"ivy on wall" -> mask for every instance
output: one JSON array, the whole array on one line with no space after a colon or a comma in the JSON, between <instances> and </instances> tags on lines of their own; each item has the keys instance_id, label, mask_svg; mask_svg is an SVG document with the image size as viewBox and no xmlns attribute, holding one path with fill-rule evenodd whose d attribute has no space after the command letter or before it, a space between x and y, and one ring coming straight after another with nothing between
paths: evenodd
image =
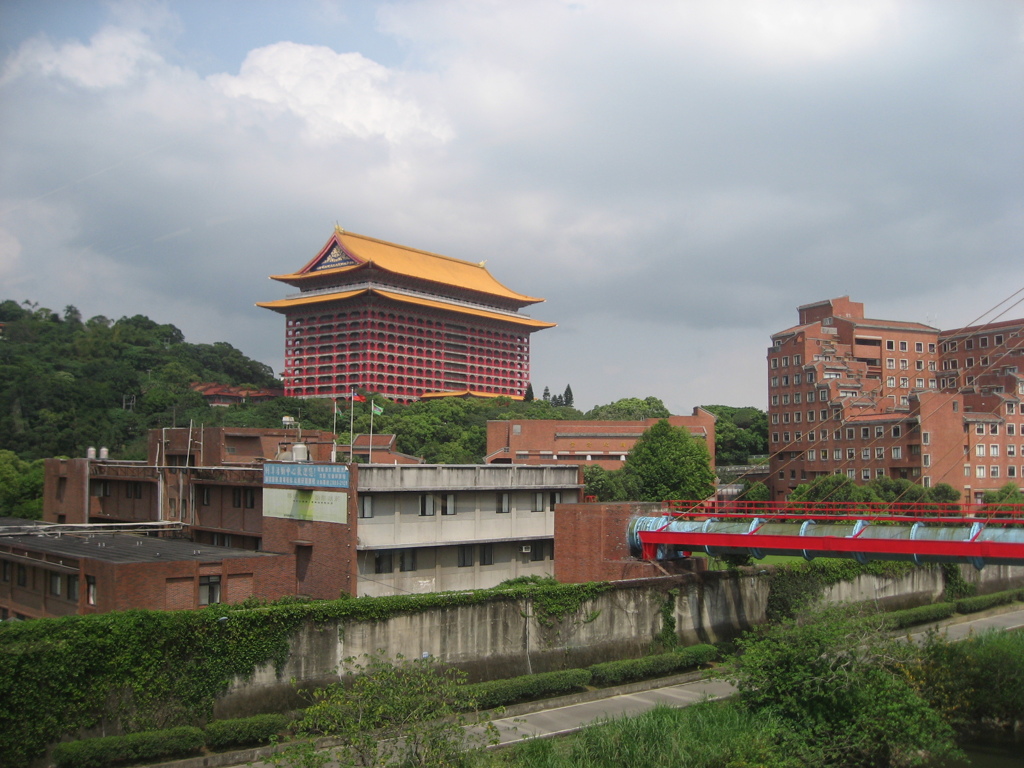
<instances>
[{"instance_id":1,"label":"ivy on wall","mask_svg":"<svg viewBox=\"0 0 1024 768\"><path fill-rule=\"evenodd\" d=\"M0 628L0 753L6 766L24 766L54 742L93 727L116 733L204 723L210 716L216 697L227 689L234 677L250 677L256 669L272 661L280 671L289 654L289 637L305 623L322 624L333 621L385 621L392 616L497 601L531 600L537 622L550 626L612 586L606 583L559 584L551 580L529 580L485 590L323 601L288 600L269 605L251 601L235 605L218 605L195 611L166 612L141 610L7 624Z\"/></svg>"},{"instance_id":2,"label":"ivy on wall","mask_svg":"<svg viewBox=\"0 0 1024 768\"><path fill-rule=\"evenodd\" d=\"M826 588L843 581L851 581L862 575L870 575L893 578L912 572L917 566L909 562L887 561L873 561L863 564L851 560L826 558L808 562L788 564L776 568L765 577L769 579L769 593L765 615L770 622L791 618L804 606L822 596Z\"/></svg>"}]
</instances>

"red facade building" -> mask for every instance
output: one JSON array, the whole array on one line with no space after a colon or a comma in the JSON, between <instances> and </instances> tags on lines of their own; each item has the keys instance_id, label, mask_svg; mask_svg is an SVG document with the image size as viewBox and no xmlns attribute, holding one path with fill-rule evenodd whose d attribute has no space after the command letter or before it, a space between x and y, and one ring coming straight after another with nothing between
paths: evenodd
<instances>
[{"instance_id":1,"label":"red facade building","mask_svg":"<svg viewBox=\"0 0 1024 768\"><path fill-rule=\"evenodd\" d=\"M525 307L543 300L513 292L495 279L483 266L371 238L337 229L317 255L297 272L271 277L300 291L284 299L257 304L286 316L285 367L283 376L287 397L341 397L358 388L380 393L395 401L408 402L430 392L462 392L523 397L529 380L530 334L553 325L519 313Z\"/></svg>"},{"instance_id":2,"label":"red facade building","mask_svg":"<svg viewBox=\"0 0 1024 768\"><path fill-rule=\"evenodd\" d=\"M1024 390L1024 318L944 331L919 323L865 318L863 304L841 297L798 307L799 324L774 334L768 351L769 423L773 498L784 499L796 486L826 474L842 473L861 483L879 477L906 478L927 488L945 482L960 491L964 502L978 502L986 491L995 490L1024 476L1024 415L1020 409Z\"/></svg>"}]
</instances>

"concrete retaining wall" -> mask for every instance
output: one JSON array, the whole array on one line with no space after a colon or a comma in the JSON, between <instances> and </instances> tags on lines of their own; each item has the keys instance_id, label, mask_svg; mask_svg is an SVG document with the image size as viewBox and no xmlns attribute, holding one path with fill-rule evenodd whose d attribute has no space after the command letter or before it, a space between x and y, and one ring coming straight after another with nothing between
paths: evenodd
<instances>
[{"instance_id":1,"label":"concrete retaining wall","mask_svg":"<svg viewBox=\"0 0 1024 768\"><path fill-rule=\"evenodd\" d=\"M575 612L545 626L535 616L530 601L499 602L442 609L394 617L382 622L334 622L321 626L306 625L292 638L292 653L279 675L271 664L259 670L251 679L238 680L218 702L214 717L225 718L293 708L304 704L295 687L315 687L337 679L336 671L343 659L380 651L392 657L420 658L424 653L465 670L473 681L586 666L603 661L641 656L649 650L663 626L662 608L672 600L678 638L685 645L729 639L765 621L769 582L757 574L762 569L746 569L742 572L713 572L620 582ZM939 600L944 588L941 569L919 569L901 578L862 577L830 587L823 598L829 602L877 601L887 609L910 607ZM988 567L980 572L963 565L963 575L981 594L1024 585L1024 567Z\"/></svg>"}]
</instances>

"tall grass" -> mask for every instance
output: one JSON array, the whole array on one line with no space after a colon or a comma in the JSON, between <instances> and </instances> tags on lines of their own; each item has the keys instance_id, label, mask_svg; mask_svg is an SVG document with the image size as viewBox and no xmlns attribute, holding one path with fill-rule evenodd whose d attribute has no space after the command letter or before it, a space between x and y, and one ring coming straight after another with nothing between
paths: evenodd
<instances>
[{"instance_id":1,"label":"tall grass","mask_svg":"<svg viewBox=\"0 0 1024 768\"><path fill-rule=\"evenodd\" d=\"M660 707L637 717L611 721L590 727L566 739L531 741L495 756L496 764L518 768L665 768L721 768L750 765L782 766L787 763L778 750L773 733L773 723L764 718L757 719L731 702L710 702L680 709Z\"/></svg>"}]
</instances>

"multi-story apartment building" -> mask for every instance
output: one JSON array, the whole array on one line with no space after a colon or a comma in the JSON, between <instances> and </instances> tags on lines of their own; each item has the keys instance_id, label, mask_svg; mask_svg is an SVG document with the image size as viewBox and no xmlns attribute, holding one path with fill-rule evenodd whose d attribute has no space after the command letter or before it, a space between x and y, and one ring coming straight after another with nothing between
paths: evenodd
<instances>
[{"instance_id":1,"label":"multi-story apartment building","mask_svg":"<svg viewBox=\"0 0 1024 768\"><path fill-rule=\"evenodd\" d=\"M270 600L292 594L332 600L341 594L376 595L490 587L515 576L553 574L554 506L579 501L583 482L578 466L520 466L392 464L340 464L329 461L333 445L330 433L277 430L210 428L153 430L147 461L130 462L93 458L46 460L43 524L0 519L0 616L36 617L140 608L177 609L255 598Z\"/></svg>"},{"instance_id":2,"label":"multi-story apartment building","mask_svg":"<svg viewBox=\"0 0 1024 768\"><path fill-rule=\"evenodd\" d=\"M1024 417L1020 407L1024 389L1024 319L944 331L919 323L865 318L863 304L842 297L798 307L799 324L774 334L768 351L769 439L773 498L783 499L798 485L825 474L842 473L862 483L880 476L909 479L926 487L945 482L961 491L965 502L979 501L983 493L1024 477Z\"/></svg>"},{"instance_id":3,"label":"multi-story apartment building","mask_svg":"<svg viewBox=\"0 0 1024 768\"><path fill-rule=\"evenodd\" d=\"M512 291L496 280L484 266L370 238L337 229L317 255L297 272L272 277L301 291L282 300L257 304L286 316L284 384L288 397L341 397L358 388L381 393L396 401L413 401L425 393L465 393L522 398L529 382L530 333L555 325L520 313L523 308L543 300Z\"/></svg>"}]
</instances>

